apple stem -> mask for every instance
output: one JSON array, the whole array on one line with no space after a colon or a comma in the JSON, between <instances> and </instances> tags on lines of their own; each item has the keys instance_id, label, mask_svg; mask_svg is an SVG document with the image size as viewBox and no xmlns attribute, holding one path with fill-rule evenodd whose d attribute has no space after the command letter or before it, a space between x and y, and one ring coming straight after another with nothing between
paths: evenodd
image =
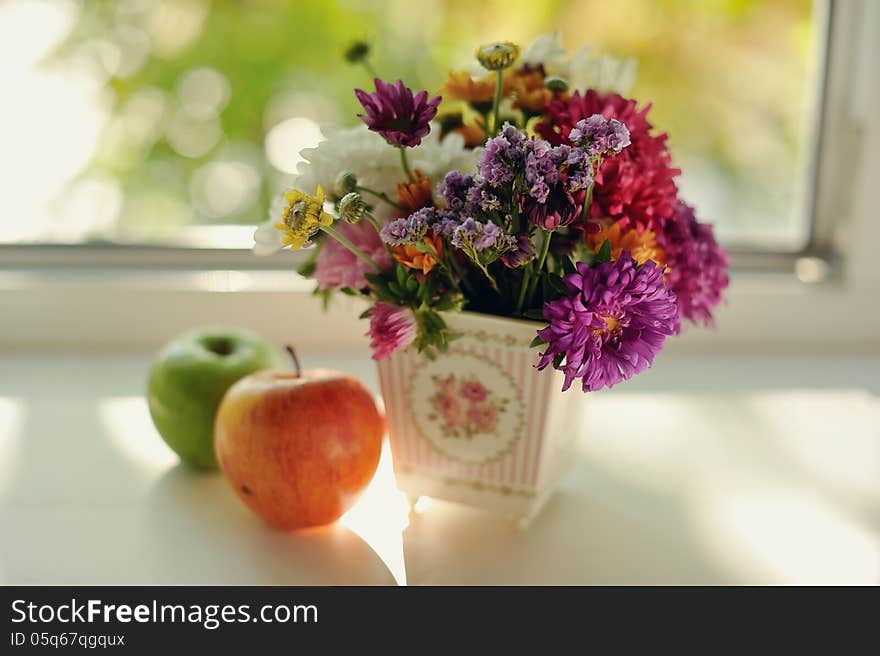
<instances>
[{"instance_id":1,"label":"apple stem","mask_svg":"<svg viewBox=\"0 0 880 656\"><path fill-rule=\"evenodd\" d=\"M291 345L285 345L285 349L289 356L294 366L297 376L301 376L301 365L295 350Z\"/></svg>"}]
</instances>

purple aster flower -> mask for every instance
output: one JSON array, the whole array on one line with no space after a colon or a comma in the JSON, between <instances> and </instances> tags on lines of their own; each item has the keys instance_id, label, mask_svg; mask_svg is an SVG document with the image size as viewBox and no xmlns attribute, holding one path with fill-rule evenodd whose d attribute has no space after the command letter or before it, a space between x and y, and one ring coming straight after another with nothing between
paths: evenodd
<instances>
[{"instance_id":1,"label":"purple aster flower","mask_svg":"<svg viewBox=\"0 0 880 656\"><path fill-rule=\"evenodd\" d=\"M618 154L631 143L629 130L623 123L616 119L607 119L600 114L594 114L589 117L578 121L569 133L569 140L575 145L585 149L590 157L595 157L600 155L607 156Z\"/></svg>"},{"instance_id":2,"label":"purple aster flower","mask_svg":"<svg viewBox=\"0 0 880 656\"><path fill-rule=\"evenodd\" d=\"M513 248L508 252L501 255L500 258L503 264L509 268L517 268L521 266L530 259L533 253L533 248L528 233L521 233L512 237L515 241Z\"/></svg>"},{"instance_id":3,"label":"purple aster flower","mask_svg":"<svg viewBox=\"0 0 880 656\"><path fill-rule=\"evenodd\" d=\"M355 89L355 94L367 113L357 115L371 131L378 132L390 145L404 147L414 147L420 144L422 138L430 132L430 122L436 114L441 98L437 96L429 100L427 91L421 91L416 95L399 80L394 85L375 77L374 81L376 92L368 93L360 89Z\"/></svg>"},{"instance_id":4,"label":"purple aster flower","mask_svg":"<svg viewBox=\"0 0 880 656\"><path fill-rule=\"evenodd\" d=\"M723 291L729 284L727 270L729 263L728 255L715 239L711 225L697 221L692 207L680 201L676 207L675 217L664 222L663 229L658 235L658 242L666 254L666 263L669 269L666 280L667 286L676 293L680 316L695 323L713 326L712 309L720 303ZM676 323L676 332L680 332L680 325Z\"/></svg>"},{"instance_id":5,"label":"purple aster flower","mask_svg":"<svg viewBox=\"0 0 880 656\"><path fill-rule=\"evenodd\" d=\"M434 208L421 208L407 217L393 220L382 228L380 234L383 241L390 246L397 246L414 243L420 241L436 218Z\"/></svg>"},{"instance_id":6,"label":"purple aster flower","mask_svg":"<svg viewBox=\"0 0 880 656\"><path fill-rule=\"evenodd\" d=\"M576 264L577 270L564 277L573 294L544 304L543 314L549 325L537 333L546 343L546 350L541 354L537 368L542 370L551 364L566 375L562 390L567 390L575 379L580 378L584 392L610 387L646 369L663 346L668 335L674 334L678 314L674 294L663 283L663 268L650 261L638 267L627 250L617 260L592 267L582 262Z\"/></svg>"}]
</instances>

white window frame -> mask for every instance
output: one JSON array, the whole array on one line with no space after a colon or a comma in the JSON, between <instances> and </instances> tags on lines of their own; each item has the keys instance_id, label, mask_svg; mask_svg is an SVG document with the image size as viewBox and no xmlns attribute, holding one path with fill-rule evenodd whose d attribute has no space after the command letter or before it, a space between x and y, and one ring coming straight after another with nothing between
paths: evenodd
<instances>
[{"instance_id":1,"label":"white window frame","mask_svg":"<svg viewBox=\"0 0 880 656\"><path fill-rule=\"evenodd\" d=\"M880 2L873 0L831 0L818 8L829 35L823 65L822 96L815 123L819 136L813 172L812 233L808 246L798 254L733 252L732 282L725 306L718 310L718 330L691 330L669 344L672 349L862 352L880 350L880 269L874 263L874 253L880 243L880 224L875 197L880 181L880 104ZM135 247L13 246L0 248L0 349L150 349L177 333L198 324L234 324L253 328L276 342L293 341L302 347L328 349L364 348L364 324L356 319L358 300L340 298L325 315L308 282L294 275L290 253L263 260L243 251Z\"/></svg>"}]
</instances>

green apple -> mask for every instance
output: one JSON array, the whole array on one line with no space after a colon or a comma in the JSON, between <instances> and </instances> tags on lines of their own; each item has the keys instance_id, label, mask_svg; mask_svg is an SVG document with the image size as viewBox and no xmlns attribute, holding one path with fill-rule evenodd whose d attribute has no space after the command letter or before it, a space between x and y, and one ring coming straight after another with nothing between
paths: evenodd
<instances>
[{"instance_id":1,"label":"green apple","mask_svg":"<svg viewBox=\"0 0 880 656\"><path fill-rule=\"evenodd\" d=\"M259 370L283 366L284 361L280 354L258 336L248 331L228 328L203 328L188 332L174 339L161 349L150 371L148 387L148 405L154 423L161 436L186 464L199 468L218 468L214 448L214 422L217 409L227 389L243 377Z\"/></svg>"}]
</instances>

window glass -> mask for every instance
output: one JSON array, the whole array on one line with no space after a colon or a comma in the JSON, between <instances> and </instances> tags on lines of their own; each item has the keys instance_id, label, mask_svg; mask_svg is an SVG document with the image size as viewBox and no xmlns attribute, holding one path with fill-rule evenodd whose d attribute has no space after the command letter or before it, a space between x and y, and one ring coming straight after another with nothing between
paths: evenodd
<instances>
[{"instance_id":1,"label":"window glass","mask_svg":"<svg viewBox=\"0 0 880 656\"><path fill-rule=\"evenodd\" d=\"M636 57L639 68L631 96L653 105L649 117L657 127L669 133L672 152L683 173L679 180L685 198L698 207L701 218L713 222L727 246L772 250L798 250L809 232L809 169L815 142L813 121L823 33L810 0L557 0L553 2L412 0L251 0L243 3L200 0L124 0L105 2L14 0L0 5L0 65L5 89L0 128L3 212L0 216L0 243L125 243L250 248L253 225L264 220L271 197L289 182L299 160L298 149L317 143L327 126L353 124L358 107L351 89L371 84L365 69L345 64L341 54L354 38L371 42L377 71L385 77L401 77L411 86L439 90L448 70L471 66L472 51L482 42L505 37L526 46L540 34L558 29L569 51L586 46L600 54Z\"/></svg>"}]
</instances>

